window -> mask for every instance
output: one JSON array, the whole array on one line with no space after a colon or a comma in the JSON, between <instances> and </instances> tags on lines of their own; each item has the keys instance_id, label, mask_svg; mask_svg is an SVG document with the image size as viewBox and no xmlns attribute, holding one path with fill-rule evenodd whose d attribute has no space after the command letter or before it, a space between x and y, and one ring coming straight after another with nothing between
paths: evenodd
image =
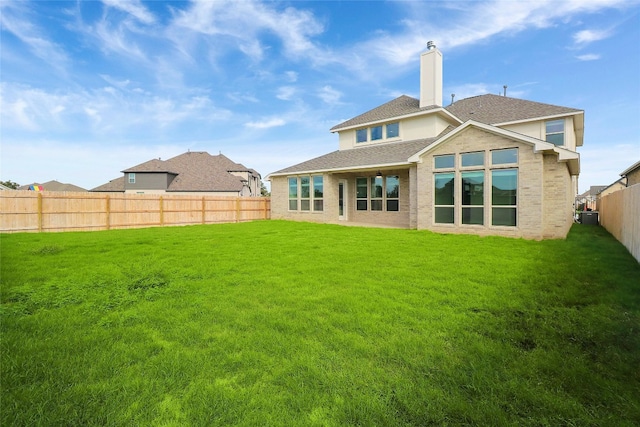
<instances>
[{"instance_id":1,"label":"window","mask_svg":"<svg viewBox=\"0 0 640 427\"><path fill-rule=\"evenodd\" d=\"M399 176L386 176L386 211L399 211Z\"/></svg>"},{"instance_id":2,"label":"window","mask_svg":"<svg viewBox=\"0 0 640 427\"><path fill-rule=\"evenodd\" d=\"M471 153L465 153L461 155L461 167L476 166L484 166L484 152L473 152Z\"/></svg>"},{"instance_id":3,"label":"window","mask_svg":"<svg viewBox=\"0 0 640 427\"><path fill-rule=\"evenodd\" d=\"M367 178L356 178L356 210L368 210L368 191Z\"/></svg>"},{"instance_id":4,"label":"window","mask_svg":"<svg viewBox=\"0 0 640 427\"><path fill-rule=\"evenodd\" d=\"M505 169L501 170L492 170L492 225L509 226L516 226L516 222L517 214L516 210L517 196L517 169Z\"/></svg>"},{"instance_id":5,"label":"window","mask_svg":"<svg viewBox=\"0 0 640 427\"><path fill-rule=\"evenodd\" d=\"M368 138L368 129L366 128L362 129L360 129L356 130L356 142L358 143L367 142Z\"/></svg>"},{"instance_id":6,"label":"window","mask_svg":"<svg viewBox=\"0 0 640 427\"><path fill-rule=\"evenodd\" d=\"M437 173L434 175L435 191L435 223L454 223L454 173Z\"/></svg>"},{"instance_id":7,"label":"window","mask_svg":"<svg viewBox=\"0 0 640 427\"><path fill-rule=\"evenodd\" d=\"M496 165L516 163L518 162L518 153L517 148L513 148L509 149L495 150L491 152L492 156L492 165Z\"/></svg>"},{"instance_id":8,"label":"window","mask_svg":"<svg viewBox=\"0 0 640 427\"><path fill-rule=\"evenodd\" d=\"M558 146L564 146L564 119L560 119L546 122L546 141Z\"/></svg>"},{"instance_id":9,"label":"window","mask_svg":"<svg viewBox=\"0 0 640 427\"><path fill-rule=\"evenodd\" d=\"M371 127L370 129L371 135L371 139L372 141L382 139L382 127L381 125L379 126Z\"/></svg>"},{"instance_id":10,"label":"window","mask_svg":"<svg viewBox=\"0 0 640 427\"><path fill-rule=\"evenodd\" d=\"M464 172L461 174L462 182L462 224L477 224L482 225L484 222L484 171L473 171L471 172Z\"/></svg>"},{"instance_id":11,"label":"window","mask_svg":"<svg viewBox=\"0 0 640 427\"><path fill-rule=\"evenodd\" d=\"M386 125L386 138L394 138L399 136L399 124L400 123L396 122L394 123L390 123Z\"/></svg>"},{"instance_id":12,"label":"window","mask_svg":"<svg viewBox=\"0 0 640 427\"><path fill-rule=\"evenodd\" d=\"M136 179L135 173L129 173L128 175L128 179L130 184L135 184L136 180L135 177Z\"/></svg>"},{"instance_id":13,"label":"window","mask_svg":"<svg viewBox=\"0 0 640 427\"><path fill-rule=\"evenodd\" d=\"M298 204L297 206L298 190L298 179L296 178L290 178L288 179L289 185L289 210L297 210Z\"/></svg>"},{"instance_id":14,"label":"window","mask_svg":"<svg viewBox=\"0 0 640 427\"><path fill-rule=\"evenodd\" d=\"M435 169L440 169L453 168L455 164L455 159L454 155L443 155L439 156L435 156L434 159L435 165Z\"/></svg>"},{"instance_id":15,"label":"window","mask_svg":"<svg viewBox=\"0 0 640 427\"><path fill-rule=\"evenodd\" d=\"M313 211L323 211L323 176L313 176L313 186L314 190L313 199L314 204Z\"/></svg>"},{"instance_id":16,"label":"window","mask_svg":"<svg viewBox=\"0 0 640 427\"><path fill-rule=\"evenodd\" d=\"M289 188L289 210L294 211L311 211L312 209L316 212L323 211L323 176L312 176L292 177L288 178Z\"/></svg>"},{"instance_id":17,"label":"window","mask_svg":"<svg viewBox=\"0 0 640 427\"><path fill-rule=\"evenodd\" d=\"M305 211L310 211L310 177L306 176L300 178L300 210Z\"/></svg>"},{"instance_id":18,"label":"window","mask_svg":"<svg viewBox=\"0 0 640 427\"><path fill-rule=\"evenodd\" d=\"M371 211L382 211L383 207L383 199L382 201L383 193L383 177L382 176L378 177L371 177Z\"/></svg>"}]
</instances>

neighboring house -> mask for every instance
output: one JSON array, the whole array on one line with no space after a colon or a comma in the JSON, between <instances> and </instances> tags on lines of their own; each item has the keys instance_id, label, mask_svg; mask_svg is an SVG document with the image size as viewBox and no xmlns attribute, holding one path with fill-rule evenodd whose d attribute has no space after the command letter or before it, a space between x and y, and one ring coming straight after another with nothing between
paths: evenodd
<instances>
[{"instance_id":1,"label":"neighboring house","mask_svg":"<svg viewBox=\"0 0 640 427\"><path fill-rule=\"evenodd\" d=\"M9 190L14 190L14 189L9 187L2 184L0 184L0 191Z\"/></svg>"},{"instance_id":2,"label":"neighboring house","mask_svg":"<svg viewBox=\"0 0 640 427\"><path fill-rule=\"evenodd\" d=\"M608 187L600 184L599 186L591 186L588 190L583 193L576 196L575 208L580 211L589 210L596 210L597 198L600 192Z\"/></svg>"},{"instance_id":3,"label":"neighboring house","mask_svg":"<svg viewBox=\"0 0 640 427\"><path fill-rule=\"evenodd\" d=\"M18 187L18 190L46 191L65 192L86 192L87 190L81 187L72 184L64 183L59 182L55 180L53 180L43 183L34 183L25 185Z\"/></svg>"},{"instance_id":4,"label":"neighboring house","mask_svg":"<svg viewBox=\"0 0 640 427\"><path fill-rule=\"evenodd\" d=\"M610 185L605 187L599 191L596 196L596 205L594 210L599 210L600 201L601 197L603 197L610 194L620 190L626 188L625 178L621 178Z\"/></svg>"},{"instance_id":5,"label":"neighboring house","mask_svg":"<svg viewBox=\"0 0 640 427\"><path fill-rule=\"evenodd\" d=\"M259 173L231 160L222 154L212 155L206 152L193 152L189 151L167 160L154 159L133 167L123 170L123 176L91 190L93 192L119 192L145 194L159 194L163 193L178 194L203 194L217 196L238 196L242 197L261 196L261 177Z\"/></svg>"},{"instance_id":6,"label":"neighboring house","mask_svg":"<svg viewBox=\"0 0 640 427\"><path fill-rule=\"evenodd\" d=\"M640 184L640 160L631 166L620 174L626 181L626 186L629 187L633 185Z\"/></svg>"},{"instance_id":7,"label":"neighboring house","mask_svg":"<svg viewBox=\"0 0 640 427\"><path fill-rule=\"evenodd\" d=\"M446 233L464 233L531 238L564 238L572 224L579 169L579 155L575 149L583 144L584 110L534 102L496 95L483 95L457 101L446 108L442 106L442 53L430 42L420 59L420 100L404 95L338 125L330 130L339 134L339 150L269 174L267 178L271 181L272 218L348 224L362 224L423 229Z\"/></svg>"}]
</instances>

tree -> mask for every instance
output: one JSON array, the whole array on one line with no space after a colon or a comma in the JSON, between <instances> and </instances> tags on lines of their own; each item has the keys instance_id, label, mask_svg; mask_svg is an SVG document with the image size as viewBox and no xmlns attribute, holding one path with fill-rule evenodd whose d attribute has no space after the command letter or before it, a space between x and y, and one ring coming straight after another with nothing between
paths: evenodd
<instances>
[{"instance_id":1,"label":"tree","mask_svg":"<svg viewBox=\"0 0 640 427\"><path fill-rule=\"evenodd\" d=\"M266 187L263 181L261 181L261 196L265 197L269 197L271 195L269 191Z\"/></svg>"},{"instance_id":2,"label":"tree","mask_svg":"<svg viewBox=\"0 0 640 427\"><path fill-rule=\"evenodd\" d=\"M17 189L20 185L17 183L10 180L6 180L8 181L0 181L0 184L12 189Z\"/></svg>"}]
</instances>

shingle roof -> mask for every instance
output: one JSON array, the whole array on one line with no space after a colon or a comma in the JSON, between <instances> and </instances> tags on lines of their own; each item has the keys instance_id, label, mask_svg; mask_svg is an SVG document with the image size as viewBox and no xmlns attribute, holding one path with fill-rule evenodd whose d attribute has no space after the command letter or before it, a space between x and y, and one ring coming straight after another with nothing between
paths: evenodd
<instances>
[{"instance_id":1,"label":"shingle roof","mask_svg":"<svg viewBox=\"0 0 640 427\"><path fill-rule=\"evenodd\" d=\"M472 120L492 125L495 124L512 122L543 117L583 112L582 110L502 96L490 94L485 94L460 100L445 108L447 110L462 121Z\"/></svg>"},{"instance_id":2,"label":"shingle roof","mask_svg":"<svg viewBox=\"0 0 640 427\"><path fill-rule=\"evenodd\" d=\"M338 169L376 167L387 165L398 165L407 164L409 157L423 149L439 138L439 136L434 138L423 139L404 142L398 142L374 145L345 150L338 150L278 171L274 172L270 175L332 170Z\"/></svg>"},{"instance_id":3,"label":"shingle roof","mask_svg":"<svg viewBox=\"0 0 640 427\"><path fill-rule=\"evenodd\" d=\"M41 184L39 183L34 183L18 187L19 190L27 190L30 186L35 185L41 185L45 191L57 191L82 192L86 192L86 189L75 185L74 184L64 183L54 180L52 180Z\"/></svg>"},{"instance_id":4,"label":"shingle roof","mask_svg":"<svg viewBox=\"0 0 640 427\"><path fill-rule=\"evenodd\" d=\"M257 172L231 160L222 154L213 156L206 152L191 152L191 151L166 160L154 159L122 171L126 173L168 173L176 176L169 185L166 191L171 192L197 191L216 192L240 192L244 186L242 178L232 175L229 171L240 172L247 172L251 175L259 177ZM103 192L112 191L124 191L126 180L122 177L90 190Z\"/></svg>"},{"instance_id":5,"label":"shingle roof","mask_svg":"<svg viewBox=\"0 0 640 427\"><path fill-rule=\"evenodd\" d=\"M405 95L403 95L395 99L351 119L337 125L329 130L333 132L341 129L366 123L384 120L424 111L436 109L440 107L434 105L420 108L419 104L419 100Z\"/></svg>"}]
</instances>

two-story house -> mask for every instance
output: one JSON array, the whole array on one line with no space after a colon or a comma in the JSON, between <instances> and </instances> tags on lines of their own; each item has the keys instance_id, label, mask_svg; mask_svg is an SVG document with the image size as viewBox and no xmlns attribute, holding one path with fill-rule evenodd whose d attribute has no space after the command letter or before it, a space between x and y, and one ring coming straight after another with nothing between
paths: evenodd
<instances>
[{"instance_id":1,"label":"two-story house","mask_svg":"<svg viewBox=\"0 0 640 427\"><path fill-rule=\"evenodd\" d=\"M261 177L259 173L231 160L222 154L212 155L206 152L188 152L166 160L153 159L133 167L125 169L122 176L91 190L93 192L118 192L144 194L162 194L160 193L245 197L261 196Z\"/></svg>"},{"instance_id":2,"label":"two-story house","mask_svg":"<svg viewBox=\"0 0 640 427\"><path fill-rule=\"evenodd\" d=\"M446 233L462 233L532 238L564 238L572 224L579 169L579 155L575 149L583 144L584 114L582 110L489 94L459 100L447 107L442 106L442 53L430 42L420 59L420 99L402 96L331 128L339 137L339 150L269 174L272 197L272 218L347 224L363 224L423 229Z\"/></svg>"}]
</instances>

